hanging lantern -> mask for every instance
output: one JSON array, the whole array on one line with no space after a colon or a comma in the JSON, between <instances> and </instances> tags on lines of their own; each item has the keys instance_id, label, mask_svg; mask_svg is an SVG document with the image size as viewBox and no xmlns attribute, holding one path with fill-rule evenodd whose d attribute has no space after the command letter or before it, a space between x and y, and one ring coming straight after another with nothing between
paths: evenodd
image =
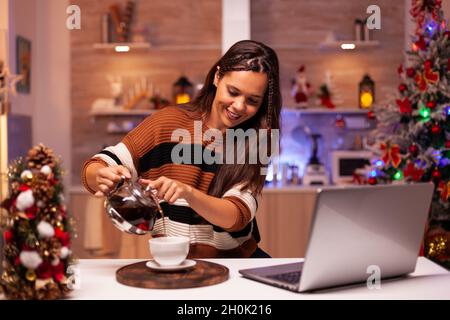
<instances>
[{"instance_id":1,"label":"hanging lantern","mask_svg":"<svg viewBox=\"0 0 450 320\"><path fill-rule=\"evenodd\" d=\"M188 103L191 101L192 95L193 84L189 81L187 77L183 76L181 76L173 85L173 95L175 103L176 104L183 104Z\"/></svg>"},{"instance_id":2,"label":"hanging lantern","mask_svg":"<svg viewBox=\"0 0 450 320\"><path fill-rule=\"evenodd\" d=\"M361 82L359 84L359 107L363 109L370 109L372 106L375 100L375 84L368 74L365 74Z\"/></svg>"}]
</instances>

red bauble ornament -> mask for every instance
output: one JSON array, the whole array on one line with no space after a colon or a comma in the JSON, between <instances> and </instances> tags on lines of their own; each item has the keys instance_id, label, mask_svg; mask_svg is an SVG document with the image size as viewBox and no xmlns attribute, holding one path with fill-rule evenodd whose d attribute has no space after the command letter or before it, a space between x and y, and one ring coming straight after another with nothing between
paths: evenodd
<instances>
[{"instance_id":1,"label":"red bauble ornament","mask_svg":"<svg viewBox=\"0 0 450 320\"><path fill-rule=\"evenodd\" d=\"M440 169L435 168L433 172L432 171L432 175L433 179L438 180L441 178L441 174L439 170Z\"/></svg>"},{"instance_id":2,"label":"red bauble ornament","mask_svg":"<svg viewBox=\"0 0 450 320\"><path fill-rule=\"evenodd\" d=\"M52 267L50 263L46 261L44 261L44 262L40 264L36 271L36 274L39 279L48 279L52 277Z\"/></svg>"},{"instance_id":3,"label":"red bauble ornament","mask_svg":"<svg viewBox=\"0 0 450 320\"><path fill-rule=\"evenodd\" d=\"M450 140L447 140L445 144L446 149L447 148L450 148Z\"/></svg>"},{"instance_id":4,"label":"red bauble ornament","mask_svg":"<svg viewBox=\"0 0 450 320\"><path fill-rule=\"evenodd\" d=\"M433 134L439 134L441 130L440 126L437 124L436 124L432 126L431 130Z\"/></svg>"},{"instance_id":5,"label":"red bauble ornament","mask_svg":"<svg viewBox=\"0 0 450 320\"><path fill-rule=\"evenodd\" d=\"M435 108L436 104L436 102L434 101L428 101L430 102L426 102L428 103L426 104L428 108L432 109Z\"/></svg>"},{"instance_id":6,"label":"red bauble ornament","mask_svg":"<svg viewBox=\"0 0 450 320\"><path fill-rule=\"evenodd\" d=\"M61 230L60 228L55 228L55 237L59 239L63 247L64 246L68 246L70 243L70 234Z\"/></svg>"},{"instance_id":7,"label":"red bauble ornament","mask_svg":"<svg viewBox=\"0 0 450 320\"><path fill-rule=\"evenodd\" d=\"M377 179L375 177L371 177L368 179L368 183L371 185L376 185L377 183Z\"/></svg>"},{"instance_id":8,"label":"red bauble ornament","mask_svg":"<svg viewBox=\"0 0 450 320\"><path fill-rule=\"evenodd\" d=\"M407 88L407 87L406 85L402 83L403 84L400 84L398 88L401 93L405 92Z\"/></svg>"},{"instance_id":9,"label":"red bauble ornament","mask_svg":"<svg viewBox=\"0 0 450 320\"><path fill-rule=\"evenodd\" d=\"M415 76L415 72L416 73L414 68L410 67L408 68L407 68L406 72L407 76L411 78Z\"/></svg>"},{"instance_id":10,"label":"red bauble ornament","mask_svg":"<svg viewBox=\"0 0 450 320\"><path fill-rule=\"evenodd\" d=\"M30 187L28 186L29 185L23 184L19 186L19 191L24 192L30 190Z\"/></svg>"},{"instance_id":11,"label":"red bauble ornament","mask_svg":"<svg viewBox=\"0 0 450 320\"><path fill-rule=\"evenodd\" d=\"M409 151L414 157L418 155L419 151L419 149L417 145L415 144L411 144L409 147Z\"/></svg>"},{"instance_id":12,"label":"red bauble ornament","mask_svg":"<svg viewBox=\"0 0 450 320\"><path fill-rule=\"evenodd\" d=\"M6 232L5 230L3 237L4 235L4 239L6 243L10 243L8 242L12 241L13 237L13 233L9 230L7 230Z\"/></svg>"},{"instance_id":13,"label":"red bauble ornament","mask_svg":"<svg viewBox=\"0 0 450 320\"><path fill-rule=\"evenodd\" d=\"M376 118L375 115L376 114L372 111L369 111L367 114L368 119L372 120Z\"/></svg>"}]
</instances>

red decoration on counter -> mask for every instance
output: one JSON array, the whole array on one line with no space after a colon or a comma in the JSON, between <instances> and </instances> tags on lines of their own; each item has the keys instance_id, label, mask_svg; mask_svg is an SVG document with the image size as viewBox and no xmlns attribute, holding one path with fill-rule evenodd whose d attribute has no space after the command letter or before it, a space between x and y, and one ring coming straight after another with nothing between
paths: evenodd
<instances>
[{"instance_id":1,"label":"red decoration on counter","mask_svg":"<svg viewBox=\"0 0 450 320\"><path fill-rule=\"evenodd\" d=\"M341 116L337 116L335 121L335 125L337 129L338 128L342 129L346 127L346 124L344 118Z\"/></svg>"},{"instance_id":2,"label":"red decoration on counter","mask_svg":"<svg viewBox=\"0 0 450 320\"><path fill-rule=\"evenodd\" d=\"M367 115L368 119L372 120L376 118L375 114L372 110L368 112Z\"/></svg>"}]
</instances>

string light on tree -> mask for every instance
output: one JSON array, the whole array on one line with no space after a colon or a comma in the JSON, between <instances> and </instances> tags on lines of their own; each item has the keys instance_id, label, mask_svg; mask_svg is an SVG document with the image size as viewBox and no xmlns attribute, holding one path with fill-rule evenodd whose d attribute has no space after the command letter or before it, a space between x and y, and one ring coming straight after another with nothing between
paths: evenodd
<instances>
[{"instance_id":1,"label":"string light on tree","mask_svg":"<svg viewBox=\"0 0 450 320\"><path fill-rule=\"evenodd\" d=\"M428 108L424 107L422 108L421 108L419 112L422 118L425 119L429 119L430 115L430 110Z\"/></svg>"},{"instance_id":2,"label":"string light on tree","mask_svg":"<svg viewBox=\"0 0 450 320\"><path fill-rule=\"evenodd\" d=\"M368 172L373 169L377 170L377 183L403 183L430 182L435 184L435 192L430 208L428 227L424 241L424 251L427 257L450 269L450 250L446 250L448 244L443 240L450 239L450 84L450 33L441 8L441 0L412 0L411 14L416 24L415 32L412 36L412 50L408 52L407 66L401 65L397 70L400 79L395 96L386 104L374 107L375 117L380 120L369 138L370 144L366 147L373 152L375 159L383 159L385 165L381 166L372 161L372 168L367 168Z\"/></svg>"}]
</instances>

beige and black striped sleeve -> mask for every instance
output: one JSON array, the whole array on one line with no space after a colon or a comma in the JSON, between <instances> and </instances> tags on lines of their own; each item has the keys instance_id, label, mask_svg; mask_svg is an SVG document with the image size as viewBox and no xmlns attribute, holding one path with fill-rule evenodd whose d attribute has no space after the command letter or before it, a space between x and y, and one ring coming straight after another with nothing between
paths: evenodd
<instances>
[{"instance_id":1,"label":"beige and black striped sleeve","mask_svg":"<svg viewBox=\"0 0 450 320\"><path fill-rule=\"evenodd\" d=\"M257 207L257 202L250 190L241 190L240 185L236 185L226 192L222 197L222 198L227 200L233 203L239 210L239 214L233 226L225 230L227 231L232 232L240 231L249 223L254 219L256 213Z\"/></svg>"}]
</instances>

